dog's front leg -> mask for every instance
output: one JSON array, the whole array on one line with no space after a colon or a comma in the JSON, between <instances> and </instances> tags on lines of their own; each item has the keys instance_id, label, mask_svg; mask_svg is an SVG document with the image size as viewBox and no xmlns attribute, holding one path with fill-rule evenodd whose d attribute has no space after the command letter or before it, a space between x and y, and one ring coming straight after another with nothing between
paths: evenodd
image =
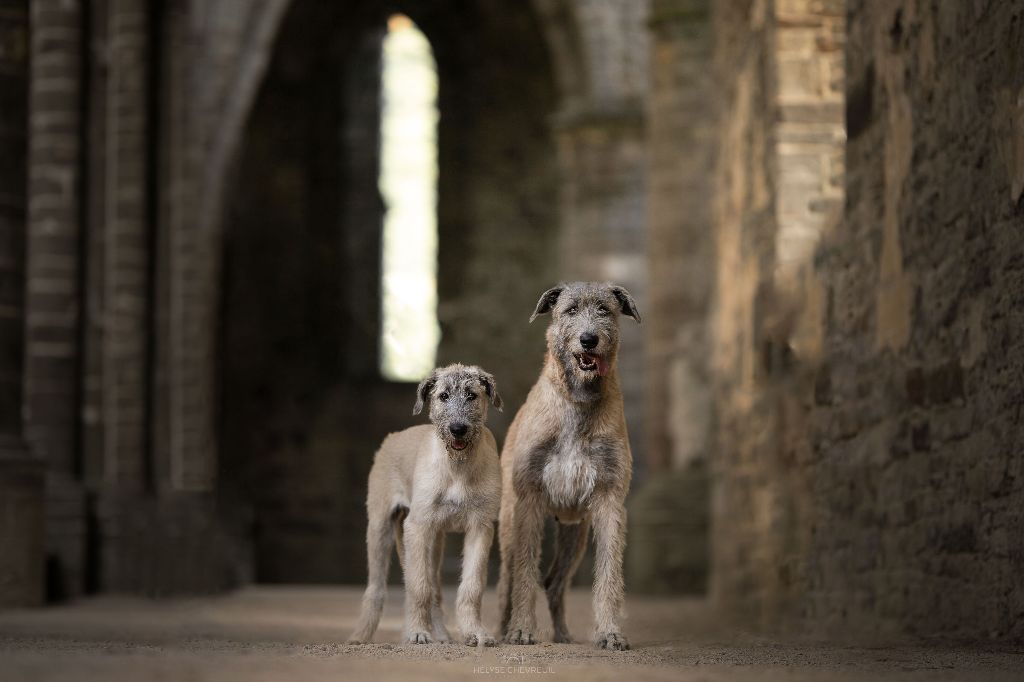
<instances>
[{"instance_id":1,"label":"dog's front leg","mask_svg":"<svg viewBox=\"0 0 1024 682\"><path fill-rule=\"evenodd\" d=\"M413 522L410 517L405 520L405 556L406 626L407 639L410 643L423 644L432 642L430 635L431 613L433 601L433 583L430 573L432 548L434 533L425 525Z\"/></svg>"},{"instance_id":2,"label":"dog's front leg","mask_svg":"<svg viewBox=\"0 0 1024 682\"><path fill-rule=\"evenodd\" d=\"M457 611L459 623L466 645L475 646L481 643L485 646L494 646L495 640L481 623L481 605L483 590L486 584L487 564L488 557L493 538L493 524L489 522L472 522L467 528L464 543L464 552L461 582L457 594Z\"/></svg>"},{"instance_id":3,"label":"dog's front leg","mask_svg":"<svg viewBox=\"0 0 1024 682\"><path fill-rule=\"evenodd\" d=\"M514 522L513 561L512 570L511 619L504 638L505 642L511 644L536 644L536 634L535 596L539 585L539 570L540 548L543 530L544 508L540 502L529 495L516 497L513 514Z\"/></svg>"},{"instance_id":4,"label":"dog's front leg","mask_svg":"<svg viewBox=\"0 0 1024 682\"><path fill-rule=\"evenodd\" d=\"M622 568L626 529L626 511L622 500L615 496L606 494L598 498L592 506L593 522L596 554L594 572L593 605L596 629L595 645L600 648L624 650L630 647L622 632L619 624L624 602L624 589Z\"/></svg>"}]
</instances>

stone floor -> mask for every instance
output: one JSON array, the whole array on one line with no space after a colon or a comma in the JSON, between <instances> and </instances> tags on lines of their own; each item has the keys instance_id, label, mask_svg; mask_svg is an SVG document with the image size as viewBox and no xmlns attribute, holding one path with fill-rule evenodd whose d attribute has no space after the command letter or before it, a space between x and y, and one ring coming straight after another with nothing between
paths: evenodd
<instances>
[{"instance_id":1,"label":"stone floor","mask_svg":"<svg viewBox=\"0 0 1024 682\"><path fill-rule=\"evenodd\" d=\"M356 588L254 587L221 597L151 601L122 598L98 598L67 606L0 613L0 682L67 680L101 682L156 680L286 680L503 679L602 680L973 680L1024 679L1024 648L1008 646L925 643L837 642L756 636L723 626L700 599L629 597L627 632L635 648L627 652L596 651L588 644L501 647L479 650L457 645L408 646L399 643L401 589L394 589L375 644L362 646L341 645L355 621L360 595ZM570 627L578 637L589 630L589 596L585 590L570 594ZM492 592L484 603L491 621L497 612Z\"/></svg>"}]
</instances>

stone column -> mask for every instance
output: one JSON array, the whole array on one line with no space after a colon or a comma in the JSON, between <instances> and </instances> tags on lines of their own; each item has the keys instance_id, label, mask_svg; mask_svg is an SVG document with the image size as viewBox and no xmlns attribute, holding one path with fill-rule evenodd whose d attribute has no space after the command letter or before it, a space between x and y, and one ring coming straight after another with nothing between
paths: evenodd
<instances>
[{"instance_id":1,"label":"stone column","mask_svg":"<svg viewBox=\"0 0 1024 682\"><path fill-rule=\"evenodd\" d=\"M103 347L103 410L105 425L104 460L104 481L125 491L136 491L145 488L147 474L144 456L146 445L145 405L147 385L148 277L149 228L147 218L147 60L147 3L142 0L111 0L108 11L109 59L110 68L106 91L107 109L104 262L105 337Z\"/></svg>"},{"instance_id":2,"label":"stone column","mask_svg":"<svg viewBox=\"0 0 1024 682\"><path fill-rule=\"evenodd\" d=\"M649 246L650 290L647 372L648 423L647 458L649 473L679 469L705 457L710 433L711 397L707 367L706 331L709 299L714 273L712 265L713 241L711 206L714 145L714 118L710 15L709 0L662 0L654 2L650 23L652 39L651 86L648 103L649 200Z\"/></svg>"},{"instance_id":3,"label":"stone column","mask_svg":"<svg viewBox=\"0 0 1024 682\"><path fill-rule=\"evenodd\" d=\"M712 399L707 360L708 303L713 279L711 206L714 145L714 110L709 0L653 0L649 20L651 55L647 114L649 308L645 312L647 340L646 393L647 400L646 477L636 486L630 506L630 538L627 561L631 588L647 591L700 592L705 588L708 562L708 483L706 461L711 439Z\"/></svg>"},{"instance_id":4,"label":"stone column","mask_svg":"<svg viewBox=\"0 0 1024 682\"><path fill-rule=\"evenodd\" d=\"M151 249L148 187L149 117L148 113L149 31L148 1L142 0L113 0L93 4L91 53L95 58L90 84L91 109L89 258L87 265L88 293L86 367L86 481L97 491L96 512L100 546L97 580L101 590L136 591L156 571L155 548L161 531L152 524L150 485L153 473L148 458L148 418Z\"/></svg>"},{"instance_id":5,"label":"stone column","mask_svg":"<svg viewBox=\"0 0 1024 682\"><path fill-rule=\"evenodd\" d=\"M25 434L35 455L47 463L47 550L51 564L50 584L58 596L75 596L83 591L83 566L85 555L85 508L78 454L80 270L80 166L81 4L52 0L35 0L31 5L31 62L28 220L25 375Z\"/></svg>"},{"instance_id":6,"label":"stone column","mask_svg":"<svg viewBox=\"0 0 1024 682\"><path fill-rule=\"evenodd\" d=\"M31 457L22 437L23 404L24 274L26 201L26 181L29 39L28 3L24 0L0 0L0 98L3 114L0 118L0 607L38 605L43 601L44 569L44 511L43 468L41 462Z\"/></svg>"}]
</instances>

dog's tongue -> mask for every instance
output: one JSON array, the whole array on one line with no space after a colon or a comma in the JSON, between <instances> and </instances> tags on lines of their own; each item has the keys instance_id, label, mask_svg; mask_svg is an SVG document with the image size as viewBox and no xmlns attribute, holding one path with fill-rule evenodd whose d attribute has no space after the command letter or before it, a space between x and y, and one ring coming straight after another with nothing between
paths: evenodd
<instances>
[{"instance_id":1,"label":"dog's tongue","mask_svg":"<svg viewBox=\"0 0 1024 682\"><path fill-rule=\"evenodd\" d=\"M596 355L592 355L588 354L588 358L596 364L596 370L598 375L602 377L608 373L608 365L604 358L600 356Z\"/></svg>"}]
</instances>

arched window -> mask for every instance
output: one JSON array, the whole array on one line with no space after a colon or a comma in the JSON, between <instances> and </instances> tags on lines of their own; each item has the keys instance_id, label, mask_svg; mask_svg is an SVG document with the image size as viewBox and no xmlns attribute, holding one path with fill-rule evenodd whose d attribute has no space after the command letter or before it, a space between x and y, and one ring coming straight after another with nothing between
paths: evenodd
<instances>
[{"instance_id":1,"label":"arched window","mask_svg":"<svg viewBox=\"0 0 1024 682\"><path fill-rule=\"evenodd\" d=\"M435 61L427 38L406 15L392 15L383 43L380 189L385 205L383 226L381 372L385 378L401 381L415 381L426 375L434 366L440 333L437 317L437 101L438 79Z\"/></svg>"}]
</instances>

